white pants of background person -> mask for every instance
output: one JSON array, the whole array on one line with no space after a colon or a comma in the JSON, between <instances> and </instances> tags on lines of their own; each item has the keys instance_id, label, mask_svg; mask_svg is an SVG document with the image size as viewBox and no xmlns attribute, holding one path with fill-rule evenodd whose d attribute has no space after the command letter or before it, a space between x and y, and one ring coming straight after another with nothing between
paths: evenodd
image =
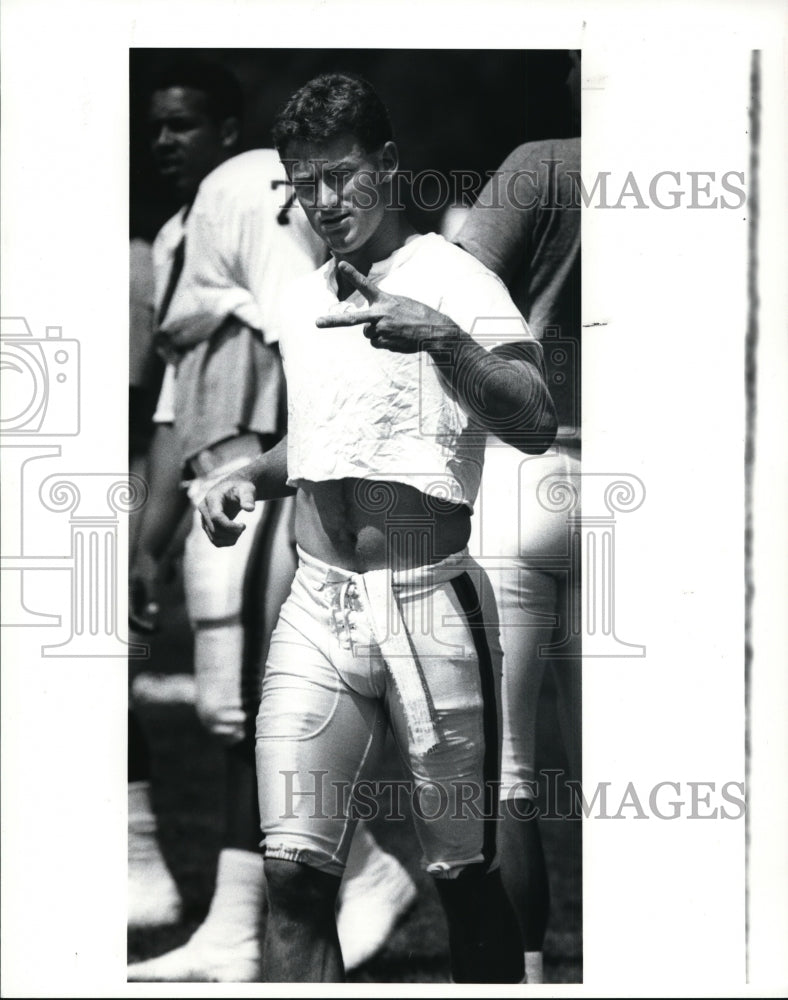
<instances>
[{"instance_id":1,"label":"white pants of background person","mask_svg":"<svg viewBox=\"0 0 788 1000\"><path fill-rule=\"evenodd\" d=\"M527 456L492 440L487 447L480 494L474 518L470 550L488 573L498 606L504 660L502 685L503 737L500 798L502 803L502 873L521 923L526 947L526 981L542 983L542 944L549 910L549 888L534 804L537 788L536 738L539 698L546 669L552 670L556 689L558 719L571 778L581 779L581 712L580 637L576 634L560 658L552 658L547 647L568 633L568 601L578 596L569 589L580 585L577 572L570 576L568 514L545 509L536 493L545 476L558 476L579 486L580 460L569 450L555 445L543 456Z\"/></svg>"},{"instance_id":2,"label":"white pants of background person","mask_svg":"<svg viewBox=\"0 0 788 1000\"><path fill-rule=\"evenodd\" d=\"M185 543L183 562L184 589L187 611L194 635L194 664L197 712L202 722L211 733L226 742L237 742L243 738L246 719L242 698L242 672L244 640L242 617L244 579L257 528L266 511L266 504L256 504L253 512L242 512L240 518L247 526L235 546L222 549L213 546L203 530L197 507L205 494L219 479L250 461L245 457L220 466L209 475L191 481L188 491L190 500L194 507L192 528Z\"/></svg>"}]
</instances>

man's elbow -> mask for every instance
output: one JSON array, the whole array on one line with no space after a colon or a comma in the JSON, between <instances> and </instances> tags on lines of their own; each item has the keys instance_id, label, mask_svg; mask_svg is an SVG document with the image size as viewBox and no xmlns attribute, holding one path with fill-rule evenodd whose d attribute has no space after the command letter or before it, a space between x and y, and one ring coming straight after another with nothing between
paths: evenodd
<instances>
[{"instance_id":1,"label":"man's elbow","mask_svg":"<svg viewBox=\"0 0 788 1000\"><path fill-rule=\"evenodd\" d=\"M552 446L556 438L558 430L558 422L555 407L550 396L545 391L545 397L539 409L537 419L529 421L527 426L523 428L518 442L512 442L522 452L532 455L543 455Z\"/></svg>"},{"instance_id":2,"label":"man's elbow","mask_svg":"<svg viewBox=\"0 0 788 1000\"><path fill-rule=\"evenodd\" d=\"M513 447L526 454L536 456L545 454L555 441L557 433L557 423L546 424L542 427L526 431L522 430L506 432L496 429L495 434L502 442Z\"/></svg>"},{"instance_id":3,"label":"man's elbow","mask_svg":"<svg viewBox=\"0 0 788 1000\"><path fill-rule=\"evenodd\" d=\"M540 373L533 365L524 366L528 379L518 386L518 393L509 392L508 399L504 393L487 400L486 418L480 422L503 442L527 454L542 455L549 449L555 440L558 430L558 422L554 403Z\"/></svg>"}]
</instances>

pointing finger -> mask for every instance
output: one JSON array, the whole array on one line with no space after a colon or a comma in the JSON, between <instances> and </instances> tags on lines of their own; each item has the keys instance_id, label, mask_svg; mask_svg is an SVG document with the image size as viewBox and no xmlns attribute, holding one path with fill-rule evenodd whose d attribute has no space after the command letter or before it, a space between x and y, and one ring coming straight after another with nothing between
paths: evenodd
<instances>
[{"instance_id":1,"label":"pointing finger","mask_svg":"<svg viewBox=\"0 0 788 1000\"><path fill-rule=\"evenodd\" d=\"M376 322L384 317L385 313L378 309L358 310L339 313L324 314L316 319L315 323L318 328L335 328Z\"/></svg>"},{"instance_id":2,"label":"pointing finger","mask_svg":"<svg viewBox=\"0 0 788 1000\"><path fill-rule=\"evenodd\" d=\"M350 282L367 300L371 304L381 299L382 293L373 285L354 267L348 261L339 261L338 266L342 273Z\"/></svg>"}]
</instances>

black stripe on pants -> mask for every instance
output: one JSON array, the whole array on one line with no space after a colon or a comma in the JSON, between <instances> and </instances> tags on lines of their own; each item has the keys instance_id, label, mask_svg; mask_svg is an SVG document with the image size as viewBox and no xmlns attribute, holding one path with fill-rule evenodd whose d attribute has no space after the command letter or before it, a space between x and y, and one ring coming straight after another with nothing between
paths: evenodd
<instances>
[{"instance_id":1,"label":"black stripe on pants","mask_svg":"<svg viewBox=\"0 0 788 1000\"><path fill-rule=\"evenodd\" d=\"M498 718L495 680L492 656L488 642L479 594L470 575L466 572L450 581L469 626L478 658L483 707L483 728L485 745L483 764L484 788L484 816L483 855L487 866L492 862L496 853L496 833L495 818L498 814L499 786L500 780Z\"/></svg>"}]
</instances>

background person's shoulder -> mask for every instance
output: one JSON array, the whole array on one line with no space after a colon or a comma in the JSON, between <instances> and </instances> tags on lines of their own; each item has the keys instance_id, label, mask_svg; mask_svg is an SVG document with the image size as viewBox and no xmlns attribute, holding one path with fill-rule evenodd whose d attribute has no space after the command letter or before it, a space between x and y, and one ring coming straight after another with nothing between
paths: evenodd
<instances>
[{"instance_id":1,"label":"background person's shoulder","mask_svg":"<svg viewBox=\"0 0 788 1000\"><path fill-rule=\"evenodd\" d=\"M580 137L559 139L545 139L522 144L513 149L500 166L497 172L506 174L519 172L543 170L549 164L561 164L567 169L580 169Z\"/></svg>"},{"instance_id":2,"label":"background person's shoulder","mask_svg":"<svg viewBox=\"0 0 788 1000\"><path fill-rule=\"evenodd\" d=\"M233 156L215 168L201 183L196 205L209 204L218 201L272 200L286 201L288 183L286 174L276 151L272 149L255 149Z\"/></svg>"},{"instance_id":3,"label":"background person's shoulder","mask_svg":"<svg viewBox=\"0 0 788 1000\"><path fill-rule=\"evenodd\" d=\"M437 234L429 234L432 240L430 249L436 262L459 279L468 278L489 277L497 283L501 283L497 275L476 257L458 245Z\"/></svg>"}]
</instances>

